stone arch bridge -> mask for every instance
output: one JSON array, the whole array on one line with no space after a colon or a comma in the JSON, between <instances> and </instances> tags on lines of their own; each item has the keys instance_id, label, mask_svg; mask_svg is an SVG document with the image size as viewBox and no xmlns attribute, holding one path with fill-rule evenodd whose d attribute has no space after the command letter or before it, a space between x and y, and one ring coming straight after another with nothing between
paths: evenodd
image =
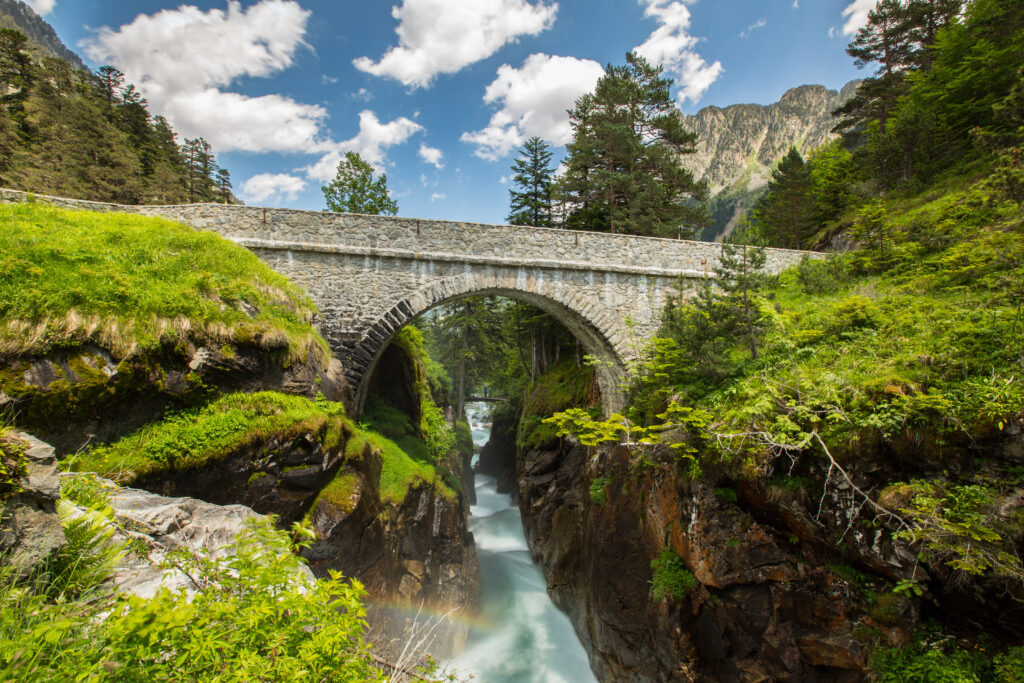
<instances>
[{"instance_id":1,"label":"stone arch bridge","mask_svg":"<svg viewBox=\"0 0 1024 683\"><path fill-rule=\"evenodd\" d=\"M619 382L626 362L634 355L634 341L651 335L657 328L661 309L682 280L684 288L692 288L701 278L712 277L720 252L720 244L567 230L208 204L173 206L127 206L53 198L37 198L67 208L118 211L160 216L219 234L255 252L266 264L305 287L321 310L321 330L344 365L355 394L356 411L361 411L372 372L387 343L402 326L432 308L464 296L499 295L526 301L556 317L578 338L587 352L602 360L597 375L607 411L620 406ZM798 262L806 252L769 249L766 269L775 273ZM23 201L25 193L0 189L2 201Z\"/></svg>"}]
</instances>

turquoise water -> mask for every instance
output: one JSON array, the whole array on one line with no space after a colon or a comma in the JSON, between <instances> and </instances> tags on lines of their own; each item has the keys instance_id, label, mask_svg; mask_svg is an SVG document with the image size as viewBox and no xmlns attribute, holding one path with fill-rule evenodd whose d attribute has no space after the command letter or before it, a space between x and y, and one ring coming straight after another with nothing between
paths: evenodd
<instances>
[{"instance_id":1,"label":"turquoise water","mask_svg":"<svg viewBox=\"0 0 1024 683\"><path fill-rule=\"evenodd\" d=\"M473 675L473 683L597 683L588 665L586 653L567 616L557 609L548 595L542 572L532 561L523 530L521 515L508 495L497 493L495 478L477 474L475 481L477 504L471 507L470 528L475 537L481 570L481 611L470 632L466 650L447 664L447 670L457 672L460 678ZM486 442L490 431L473 423L474 442L480 445Z\"/></svg>"}]
</instances>

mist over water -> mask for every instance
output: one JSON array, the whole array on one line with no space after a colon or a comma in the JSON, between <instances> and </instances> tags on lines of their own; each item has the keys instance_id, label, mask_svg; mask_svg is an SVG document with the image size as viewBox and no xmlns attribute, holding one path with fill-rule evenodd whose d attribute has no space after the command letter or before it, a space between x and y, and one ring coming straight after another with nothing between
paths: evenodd
<instances>
[{"instance_id":1,"label":"mist over water","mask_svg":"<svg viewBox=\"0 0 1024 683\"><path fill-rule=\"evenodd\" d=\"M533 564L524 533L520 514L508 495L497 493L495 478L478 474L475 478L477 504L471 507L470 528L475 537L482 578L481 611L470 632L466 650L448 663L447 669L456 671L460 677L473 676L474 683L597 683L589 667L586 653L568 618L556 608L548 596L541 570ZM479 418L471 414L474 442L478 445L485 443L490 431L479 425Z\"/></svg>"}]
</instances>

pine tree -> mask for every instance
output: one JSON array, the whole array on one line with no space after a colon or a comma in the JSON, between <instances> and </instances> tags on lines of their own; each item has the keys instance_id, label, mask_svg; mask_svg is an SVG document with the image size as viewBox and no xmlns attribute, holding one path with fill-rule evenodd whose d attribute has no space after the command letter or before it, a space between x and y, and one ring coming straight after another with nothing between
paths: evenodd
<instances>
[{"instance_id":1,"label":"pine tree","mask_svg":"<svg viewBox=\"0 0 1024 683\"><path fill-rule=\"evenodd\" d=\"M763 271L766 260L766 251L764 247L759 247L723 242L719 265L714 268L722 292L721 299L725 309L725 318L728 327L733 328L743 340L753 358L757 358L760 340L766 328L766 324L755 299L768 283L768 277Z\"/></svg>"},{"instance_id":2,"label":"pine tree","mask_svg":"<svg viewBox=\"0 0 1024 683\"><path fill-rule=\"evenodd\" d=\"M540 137L532 137L525 143L512 167L514 172L513 181L522 191L510 189L510 212L507 220L514 225L529 225L543 227L552 226L551 191L553 171L549 164L553 155L548 145Z\"/></svg>"},{"instance_id":3,"label":"pine tree","mask_svg":"<svg viewBox=\"0 0 1024 683\"><path fill-rule=\"evenodd\" d=\"M26 139L30 134L26 121L25 105L35 80L35 75L31 57L27 52L28 42L27 38L16 30L4 28L0 30L0 103L17 126L22 139Z\"/></svg>"},{"instance_id":4,"label":"pine tree","mask_svg":"<svg viewBox=\"0 0 1024 683\"><path fill-rule=\"evenodd\" d=\"M681 119L670 95L671 79L663 78L661 67L653 67L641 56L629 52L624 66L607 66L593 93L582 96L570 112L575 137L568 147L567 170L558 190L571 216L569 223L590 229L646 235L674 236L692 233L694 224L704 220L704 210L693 205L691 200L703 200L707 191L680 162L680 155L694 152L696 136L683 129ZM583 222L572 214L582 213Z\"/></svg>"},{"instance_id":5,"label":"pine tree","mask_svg":"<svg viewBox=\"0 0 1024 683\"><path fill-rule=\"evenodd\" d=\"M794 249L804 248L808 238L815 233L817 208L813 192L813 182L810 169L796 149L791 147L788 153L773 171L766 192L754 205L752 215L759 235L771 246L783 246Z\"/></svg>"},{"instance_id":6,"label":"pine tree","mask_svg":"<svg viewBox=\"0 0 1024 683\"><path fill-rule=\"evenodd\" d=\"M344 158L339 162L335 178L321 188L329 211L381 215L397 215L398 205L389 195L387 187L387 177L384 173L375 179L373 168L355 152L347 152Z\"/></svg>"},{"instance_id":7,"label":"pine tree","mask_svg":"<svg viewBox=\"0 0 1024 683\"><path fill-rule=\"evenodd\" d=\"M218 168L215 175L214 182L217 192L217 201L224 204L233 203L234 197L232 193L232 185L229 171L224 168Z\"/></svg>"},{"instance_id":8,"label":"pine tree","mask_svg":"<svg viewBox=\"0 0 1024 683\"><path fill-rule=\"evenodd\" d=\"M185 165L187 181L189 203L208 201L214 199L214 192L213 175L216 164L212 148L206 140L201 138L186 139L181 151Z\"/></svg>"},{"instance_id":9,"label":"pine tree","mask_svg":"<svg viewBox=\"0 0 1024 683\"><path fill-rule=\"evenodd\" d=\"M97 73L97 86L101 96L106 102L112 119L114 106L118 99L125 80L125 74L111 65L105 65L100 67Z\"/></svg>"}]
</instances>

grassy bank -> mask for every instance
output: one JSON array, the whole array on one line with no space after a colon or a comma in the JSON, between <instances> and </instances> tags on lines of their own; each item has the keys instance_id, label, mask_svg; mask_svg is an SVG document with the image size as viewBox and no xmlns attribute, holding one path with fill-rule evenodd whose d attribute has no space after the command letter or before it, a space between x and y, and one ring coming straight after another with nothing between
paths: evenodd
<instances>
[{"instance_id":1,"label":"grassy bank","mask_svg":"<svg viewBox=\"0 0 1024 683\"><path fill-rule=\"evenodd\" d=\"M325 450L344 447L346 456L357 459L361 457L366 443L381 456L382 466L380 488L381 500L397 504L401 503L411 487L422 485L436 486L442 494L451 495L451 491L443 482L440 470L430 462L418 458L382 435L357 427L345 416L343 404L272 392L260 392L253 394L230 394L200 409L180 413L149 425L113 444L93 448L68 462L70 470L96 473L123 485L130 485L141 478L198 469L271 439L287 440L306 434L317 436Z\"/></svg>"},{"instance_id":2,"label":"grassy bank","mask_svg":"<svg viewBox=\"0 0 1024 683\"><path fill-rule=\"evenodd\" d=\"M265 348L286 348L293 356L304 357L308 348L327 357L328 346L310 325L316 307L300 289L260 262L254 254L212 233L201 232L167 220L121 214L64 210L40 204L0 204L0 358L42 354L52 349L96 342L122 358L163 344L189 340L201 344L255 343Z\"/></svg>"}]
</instances>

